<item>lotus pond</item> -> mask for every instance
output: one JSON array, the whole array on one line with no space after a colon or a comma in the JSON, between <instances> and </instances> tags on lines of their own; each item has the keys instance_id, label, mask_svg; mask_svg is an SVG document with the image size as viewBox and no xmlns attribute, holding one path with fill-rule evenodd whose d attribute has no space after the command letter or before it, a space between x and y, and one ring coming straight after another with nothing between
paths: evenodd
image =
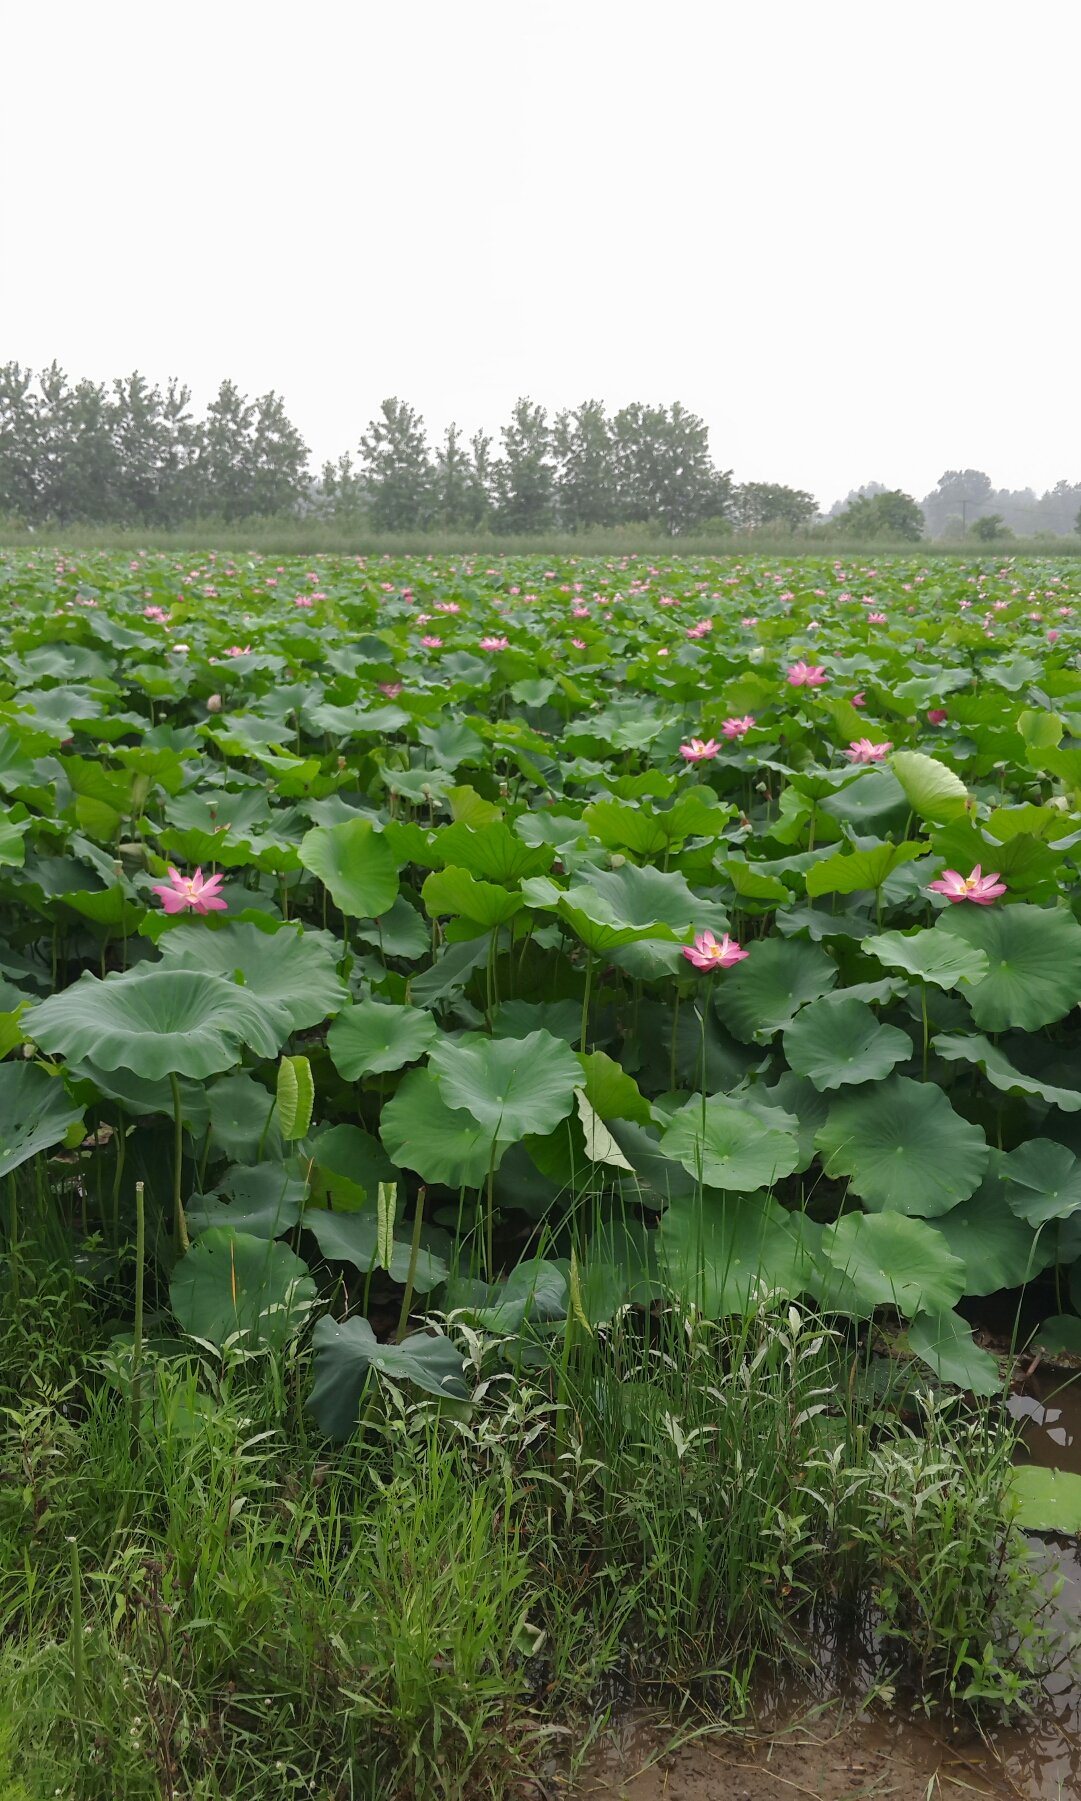
<instances>
[{"instance_id":1,"label":"lotus pond","mask_svg":"<svg viewBox=\"0 0 1081 1801\"><path fill-rule=\"evenodd\" d=\"M908 1643L916 1688L1009 1705L1040 1660L1017 1653L1015 1524L1081 1529L1073 1476L1009 1468L994 1423L1016 1354L1065 1362L1081 1352L1081 923L1081 569L1072 562L686 560L119 556L0 552L0 1158L10 1482L0 1501L18 1516L0 1585L0 1624L26 1651L36 1616L67 1623L32 1680L72 1720L87 1794L361 1794L294 1748L292 1788L221 1762L254 1730L240 1700L291 1689L222 1649L198 1729L180 1704L180 1666L228 1587L235 1545L274 1489L275 1545L333 1570L361 1541L325 1501L328 1484L377 1481L388 1540L452 1538L488 1581L495 1638L466 1685L473 1700L512 1661L516 1694L595 1695L602 1675L719 1677L712 1618L724 1611L725 1703L837 1577L824 1574L844 1549L878 1621ZM940 1640L927 1628L932 1605L852 1547L885 1543L887 1500L929 1484L947 1413L974 1513L993 1500L986 1543L938 1512L940 1531L998 1569L951 1578L957 1617ZM747 1518L746 1565L773 1590L751 1630L720 1558L717 1418L737 1392L772 1420ZM521 1765L461 1751L462 1703L434 1747L400 1698L404 1719L372 1794L494 1793ZM87 1700L82 1598L90 1590L120 1674L109 1720ZM205 1523L154 1539L181 1492L214 1494L214 1571L184 1562ZM644 1592L692 1515L701 1543L673 1580L664 1626L643 1627ZM49 1486L58 1468L124 1496L106 1531ZM582 1569L612 1578L601 1613L553 1563L580 1528ZM284 1433L305 1464L302 1541L282 1521L303 1504L276 1472ZM433 1498L451 1429L472 1473L466 1491ZM324 1622L310 1632L304 1669L326 1676L345 1628ZM128 1678L143 1695L132 1768L118 1760ZM958 1649L1002 1601L1004 1627L991 1656ZM285 1592L255 1608L246 1644L265 1644ZM151 1690L126 1627L158 1643ZM393 1707L356 1699L349 1703L371 1733ZM654 1505L666 1529L646 1556L641 1521ZM543 1578L515 1561L547 1533ZM207 1590L180 1644L167 1622L194 1603ZM424 1694L446 1647L420 1659ZM732 1427L733 1469L750 1453Z\"/></svg>"}]
</instances>

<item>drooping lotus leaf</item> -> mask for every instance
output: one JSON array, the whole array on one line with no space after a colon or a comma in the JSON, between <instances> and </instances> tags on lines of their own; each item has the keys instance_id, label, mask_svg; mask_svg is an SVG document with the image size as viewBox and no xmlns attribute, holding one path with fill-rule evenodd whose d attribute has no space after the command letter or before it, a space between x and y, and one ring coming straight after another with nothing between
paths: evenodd
<instances>
[{"instance_id":1,"label":"drooping lotus leaf","mask_svg":"<svg viewBox=\"0 0 1081 1801\"><path fill-rule=\"evenodd\" d=\"M1067 1112L1081 1111L1081 1090L1061 1088L1026 1075L1012 1065L1006 1053L990 1043L986 1036L977 1034L936 1034L932 1040L932 1046L939 1056L948 1061L964 1061L980 1067L993 1087L1001 1091L1035 1096Z\"/></svg>"},{"instance_id":2,"label":"drooping lotus leaf","mask_svg":"<svg viewBox=\"0 0 1081 1801\"><path fill-rule=\"evenodd\" d=\"M351 1081L369 1074L396 1070L424 1055L438 1037L438 1029L430 1013L416 1007L387 1004L373 1000L366 1000L343 1010L333 1022L327 1034L327 1044L334 1064L340 1075Z\"/></svg>"},{"instance_id":3,"label":"drooping lotus leaf","mask_svg":"<svg viewBox=\"0 0 1081 1801\"><path fill-rule=\"evenodd\" d=\"M284 1164L276 1162L232 1167L221 1180L216 1193L193 1198L185 1208L189 1232L194 1237L213 1227L227 1227L262 1239L274 1238L290 1230L298 1223L307 1192L307 1183L299 1171Z\"/></svg>"},{"instance_id":4,"label":"drooping lotus leaf","mask_svg":"<svg viewBox=\"0 0 1081 1801\"><path fill-rule=\"evenodd\" d=\"M447 1302L470 1324L503 1335L520 1332L525 1324L541 1325L566 1318L570 1302L569 1283L565 1266L551 1259L525 1258L516 1264L508 1276L490 1284L459 1279L448 1289Z\"/></svg>"},{"instance_id":5,"label":"drooping lotus leaf","mask_svg":"<svg viewBox=\"0 0 1081 1801\"><path fill-rule=\"evenodd\" d=\"M317 1299L317 1290L304 1262L286 1246L276 1241L220 1226L207 1229L176 1265L170 1285L170 1305L185 1333L221 1346L236 1339L245 1348L280 1348L302 1328Z\"/></svg>"},{"instance_id":6,"label":"drooping lotus leaf","mask_svg":"<svg viewBox=\"0 0 1081 1801\"><path fill-rule=\"evenodd\" d=\"M963 782L943 762L919 752L899 750L891 757L891 767L913 810L922 819L936 821L950 820L961 815L969 804L969 797Z\"/></svg>"},{"instance_id":7,"label":"drooping lotus leaf","mask_svg":"<svg viewBox=\"0 0 1081 1801\"><path fill-rule=\"evenodd\" d=\"M513 892L496 884L477 880L469 871L452 866L434 872L425 879L421 892L425 907L432 918L447 915L465 918L488 930L506 923L526 905L522 892Z\"/></svg>"},{"instance_id":8,"label":"drooping lotus leaf","mask_svg":"<svg viewBox=\"0 0 1081 1801\"><path fill-rule=\"evenodd\" d=\"M282 1149L282 1138L275 1114L275 1095L245 1071L239 1071L216 1080L207 1091L210 1119L212 1154L238 1162L261 1159L266 1155L275 1156Z\"/></svg>"},{"instance_id":9,"label":"drooping lotus leaf","mask_svg":"<svg viewBox=\"0 0 1081 1801\"><path fill-rule=\"evenodd\" d=\"M544 873L550 868L555 852L550 846L531 847L510 827L498 818L477 826L460 818L437 834L436 845L442 864L456 866L482 881L506 884Z\"/></svg>"},{"instance_id":10,"label":"drooping lotus leaf","mask_svg":"<svg viewBox=\"0 0 1081 1801\"><path fill-rule=\"evenodd\" d=\"M313 1334L315 1381L307 1404L326 1435L344 1441L357 1425L359 1402L373 1370L396 1383L409 1383L438 1398L460 1401L468 1399L464 1359L449 1339L442 1334L412 1333L397 1345L379 1344L366 1318L355 1316L340 1323L326 1316L317 1322Z\"/></svg>"},{"instance_id":11,"label":"drooping lotus leaf","mask_svg":"<svg viewBox=\"0 0 1081 1801\"><path fill-rule=\"evenodd\" d=\"M1081 1161L1065 1146L1044 1138L1032 1138L1001 1158L997 1167L1005 1183L1004 1198L1017 1217L1032 1227L1040 1227L1053 1220L1067 1219L1081 1211Z\"/></svg>"},{"instance_id":12,"label":"drooping lotus leaf","mask_svg":"<svg viewBox=\"0 0 1081 1801\"><path fill-rule=\"evenodd\" d=\"M294 1031L318 1025L329 1015L337 1012L346 999L346 988L337 973L334 953L318 932L304 932L298 925L282 924L269 933L253 923L230 921L213 931L191 926L164 934L160 942L161 967L204 971L234 980L238 973L246 989L259 1000L285 1008Z\"/></svg>"},{"instance_id":13,"label":"drooping lotus leaf","mask_svg":"<svg viewBox=\"0 0 1081 1801\"><path fill-rule=\"evenodd\" d=\"M912 1322L907 1335L909 1346L939 1378L975 1395L989 1396L1002 1393L1006 1381L993 1356L975 1344L971 1326L952 1309L920 1312Z\"/></svg>"},{"instance_id":14,"label":"drooping lotus leaf","mask_svg":"<svg viewBox=\"0 0 1081 1801\"><path fill-rule=\"evenodd\" d=\"M443 1184L453 1188L482 1186L491 1167L496 1167L511 1137L500 1137L465 1110L449 1105L439 1084L428 1068L408 1071L391 1100L383 1107L380 1118L380 1136L393 1164L413 1170L426 1182Z\"/></svg>"},{"instance_id":15,"label":"drooping lotus leaf","mask_svg":"<svg viewBox=\"0 0 1081 1801\"><path fill-rule=\"evenodd\" d=\"M869 849L840 852L808 869L805 876L807 894L811 899L833 893L848 894L878 889L894 871L906 863L917 859L923 852L923 846L910 841L883 843Z\"/></svg>"},{"instance_id":16,"label":"drooping lotus leaf","mask_svg":"<svg viewBox=\"0 0 1081 1801\"><path fill-rule=\"evenodd\" d=\"M861 947L888 967L899 969L946 990L978 981L988 972L988 961L984 952L956 934L941 933L933 929L921 929L911 933L893 931L864 939Z\"/></svg>"},{"instance_id":17,"label":"drooping lotus leaf","mask_svg":"<svg viewBox=\"0 0 1081 1801\"><path fill-rule=\"evenodd\" d=\"M358 1126L342 1123L321 1132L313 1139L310 1178L313 1199L318 1205L331 1207L337 1213L356 1212L375 1200L380 1183L394 1182L395 1170L380 1142Z\"/></svg>"},{"instance_id":18,"label":"drooping lotus leaf","mask_svg":"<svg viewBox=\"0 0 1081 1801\"><path fill-rule=\"evenodd\" d=\"M399 889L397 858L385 837L378 833L370 820L357 818L328 827L315 827L301 839L299 854L302 865L319 878L342 913L355 918L377 918L392 907Z\"/></svg>"},{"instance_id":19,"label":"drooping lotus leaf","mask_svg":"<svg viewBox=\"0 0 1081 1801\"><path fill-rule=\"evenodd\" d=\"M784 1054L793 1073L809 1078L817 1089L826 1090L883 1079L899 1063L912 1057L913 1043L904 1031L880 1022L870 1007L860 1000L831 996L803 1007L783 1033Z\"/></svg>"},{"instance_id":20,"label":"drooping lotus leaf","mask_svg":"<svg viewBox=\"0 0 1081 1801\"><path fill-rule=\"evenodd\" d=\"M821 1254L851 1284L865 1306L891 1305L910 1318L920 1311L950 1309L964 1292L965 1264L950 1252L941 1234L923 1220L892 1213L870 1214L848 1213L821 1233Z\"/></svg>"},{"instance_id":21,"label":"drooping lotus leaf","mask_svg":"<svg viewBox=\"0 0 1081 1801\"><path fill-rule=\"evenodd\" d=\"M969 1197L981 1180L990 1154L983 1132L957 1115L944 1094L935 1086L895 1075L880 1083L835 1100L816 1138L827 1176L849 1176L852 1187L870 1209L927 1217L939 1216Z\"/></svg>"},{"instance_id":22,"label":"drooping lotus leaf","mask_svg":"<svg viewBox=\"0 0 1081 1801\"><path fill-rule=\"evenodd\" d=\"M713 981L714 1003L718 1014L734 1036L744 1043L763 1041L788 1024L803 1003L818 999L834 987L838 978L837 966L822 948L802 941L772 937L756 943L748 957Z\"/></svg>"},{"instance_id":23,"label":"drooping lotus leaf","mask_svg":"<svg viewBox=\"0 0 1081 1801\"><path fill-rule=\"evenodd\" d=\"M770 1294L788 1298L799 1294L806 1284L810 1264L791 1225L791 1216L763 1194L708 1195L675 1203L663 1214L659 1230L659 1264L662 1275L683 1301L695 1304L710 1319L745 1311Z\"/></svg>"},{"instance_id":24,"label":"drooping lotus leaf","mask_svg":"<svg viewBox=\"0 0 1081 1801\"><path fill-rule=\"evenodd\" d=\"M663 1153L678 1160L688 1172L710 1188L745 1193L767 1188L794 1170L798 1161L797 1123L779 1109L767 1107L752 1113L739 1099L714 1095L703 1101L696 1097L675 1113L660 1142Z\"/></svg>"},{"instance_id":25,"label":"drooping lotus leaf","mask_svg":"<svg viewBox=\"0 0 1081 1801\"><path fill-rule=\"evenodd\" d=\"M1015 1212L1008 1202L1004 1156L993 1150L983 1182L970 1198L935 1220L935 1229L941 1234L953 1254L961 1258L965 1266L965 1294L980 1296L1026 1284L1056 1261L1056 1242L1052 1231L1037 1231Z\"/></svg>"},{"instance_id":26,"label":"drooping lotus leaf","mask_svg":"<svg viewBox=\"0 0 1081 1801\"><path fill-rule=\"evenodd\" d=\"M602 1050L579 1055L577 1059L582 1071L582 1086L591 1105L603 1120L621 1118L648 1125L651 1118L650 1107L634 1079L611 1057Z\"/></svg>"},{"instance_id":27,"label":"drooping lotus leaf","mask_svg":"<svg viewBox=\"0 0 1081 1801\"><path fill-rule=\"evenodd\" d=\"M465 1111L493 1137L514 1141L530 1133L543 1135L551 1131L574 1107L574 1091L582 1082L581 1066L565 1042L540 1029L521 1039L439 1039L431 1048L429 1067L447 1107Z\"/></svg>"},{"instance_id":28,"label":"drooping lotus leaf","mask_svg":"<svg viewBox=\"0 0 1081 1801\"><path fill-rule=\"evenodd\" d=\"M202 1078L233 1066L246 1046L264 1057L275 1057L290 1030L289 1014L278 1003L261 1001L245 988L216 975L146 964L101 979L86 972L70 987L31 1008L22 1016L27 1033L44 1051L77 1060L85 1057L104 1070L126 1067L153 1080L172 1073Z\"/></svg>"},{"instance_id":29,"label":"drooping lotus leaf","mask_svg":"<svg viewBox=\"0 0 1081 1801\"><path fill-rule=\"evenodd\" d=\"M5 1176L35 1155L61 1142L82 1119L83 1109L72 1101L59 1075L52 1076L38 1064L20 1061L0 1063L0 1176Z\"/></svg>"},{"instance_id":30,"label":"drooping lotus leaf","mask_svg":"<svg viewBox=\"0 0 1081 1801\"><path fill-rule=\"evenodd\" d=\"M1081 1001L1081 927L1065 908L1043 909L1030 904L979 906L961 903L948 908L933 930L954 934L987 955L988 974L963 990L976 1022L984 1031L997 1032L1012 1028L1034 1031L1063 1017Z\"/></svg>"},{"instance_id":31,"label":"drooping lotus leaf","mask_svg":"<svg viewBox=\"0 0 1081 1801\"><path fill-rule=\"evenodd\" d=\"M317 1209L308 1214L305 1223L314 1235L324 1256L335 1260L349 1262L362 1272L368 1272L376 1266L379 1255L379 1232L376 1211L373 1207L362 1212L341 1214ZM404 1284L409 1280L411 1269L414 1289L420 1293L427 1293L447 1278L448 1267L445 1261L424 1247L418 1247L414 1263L411 1242L395 1238L390 1245L391 1255L386 1270L393 1281Z\"/></svg>"}]
</instances>

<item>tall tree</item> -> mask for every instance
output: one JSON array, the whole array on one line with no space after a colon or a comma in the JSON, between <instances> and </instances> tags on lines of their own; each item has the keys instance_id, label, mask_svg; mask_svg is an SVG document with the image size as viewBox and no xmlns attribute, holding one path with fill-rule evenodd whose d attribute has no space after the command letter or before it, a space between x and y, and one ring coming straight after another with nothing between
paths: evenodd
<instances>
[{"instance_id":1,"label":"tall tree","mask_svg":"<svg viewBox=\"0 0 1081 1801\"><path fill-rule=\"evenodd\" d=\"M232 521L247 516L251 509L252 475L251 453L255 408L231 380L225 379L209 405L199 433L195 464L194 509L200 515Z\"/></svg>"},{"instance_id":2,"label":"tall tree","mask_svg":"<svg viewBox=\"0 0 1081 1801\"><path fill-rule=\"evenodd\" d=\"M430 523L433 501L434 472L422 417L407 403L393 397L382 401L379 414L371 421L359 444L373 527L389 531L421 529Z\"/></svg>"},{"instance_id":3,"label":"tall tree","mask_svg":"<svg viewBox=\"0 0 1081 1801\"><path fill-rule=\"evenodd\" d=\"M250 454L251 487L249 504L252 513L263 516L289 512L296 507L307 488L308 449L286 412L283 400L272 390L255 401Z\"/></svg>"},{"instance_id":4,"label":"tall tree","mask_svg":"<svg viewBox=\"0 0 1081 1801\"><path fill-rule=\"evenodd\" d=\"M835 527L850 537L874 541L885 536L915 542L923 536L924 518L919 503L912 497L899 490L890 490L873 495L865 495L853 501L834 521Z\"/></svg>"},{"instance_id":5,"label":"tall tree","mask_svg":"<svg viewBox=\"0 0 1081 1801\"><path fill-rule=\"evenodd\" d=\"M755 482L743 484L734 490L732 505L736 522L745 530L755 530L771 526L794 530L809 524L815 516L818 504L811 493L779 484Z\"/></svg>"},{"instance_id":6,"label":"tall tree","mask_svg":"<svg viewBox=\"0 0 1081 1801\"><path fill-rule=\"evenodd\" d=\"M462 433L456 424L452 423L446 428L442 442L436 449L434 464L432 523L445 529L454 529L472 523L474 509L473 472L469 449L463 442Z\"/></svg>"},{"instance_id":7,"label":"tall tree","mask_svg":"<svg viewBox=\"0 0 1081 1801\"><path fill-rule=\"evenodd\" d=\"M501 428L502 451L492 470L495 501L495 525L501 532L529 534L546 530L554 521L555 465L551 430L546 410L523 396L515 403L509 423Z\"/></svg>"},{"instance_id":8,"label":"tall tree","mask_svg":"<svg viewBox=\"0 0 1081 1801\"><path fill-rule=\"evenodd\" d=\"M732 492L731 473L716 470L709 453L708 428L701 418L676 402L669 408L633 404L616 413L612 426L620 516L629 521L656 521L672 535L687 531L708 518L725 516L730 509Z\"/></svg>"},{"instance_id":9,"label":"tall tree","mask_svg":"<svg viewBox=\"0 0 1081 1801\"><path fill-rule=\"evenodd\" d=\"M936 537L955 528L952 522L959 522L961 536L965 533L969 524L990 506L993 496L992 482L985 472L973 469L945 470L933 491L923 498L923 511L931 537Z\"/></svg>"},{"instance_id":10,"label":"tall tree","mask_svg":"<svg viewBox=\"0 0 1081 1801\"><path fill-rule=\"evenodd\" d=\"M571 531L613 524L618 517L618 497L614 448L611 428L602 401L587 400L573 410L560 413L554 422L553 447L557 463L557 508L561 524Z\"/></svg>"},{"instance_id":11,"label":"tall tree","mask_svg":"<svg viewBox=\"0 0 1081 1801\"><path fill-rule=\"evenodd\" d=\"M31 370L12 361L0 367L0 515L34 523L39 519L40 401Z\"/></svg>"}]
</instances>

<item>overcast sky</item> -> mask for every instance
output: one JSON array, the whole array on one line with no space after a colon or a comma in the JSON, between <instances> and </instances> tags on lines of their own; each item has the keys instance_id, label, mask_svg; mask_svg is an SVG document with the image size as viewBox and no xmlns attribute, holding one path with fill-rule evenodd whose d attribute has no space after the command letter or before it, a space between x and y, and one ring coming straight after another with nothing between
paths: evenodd
<instances>
[{"instance_id":1,"label":"overcast sky","mask_svg":"<svg viewBox=\"0 0 1081 1801\"><path fill-rule=\"evenodd\" d=\"M824 505L870 478L923 495L945 467L976 464L1006 487L1080 479L1078 0L534 0L292 0L25 1L5 12L0 120L0 356L37 366L56 356L72 375L181 374L202 404L226 373L249 392L278 389L318 460L350 447L384 395L409 397L436 433L450 420L495 431L520 392L558 408L584 398L682 400L707 418L715 458L738 476L810 487Z\"/></svg>"}]
</instances>

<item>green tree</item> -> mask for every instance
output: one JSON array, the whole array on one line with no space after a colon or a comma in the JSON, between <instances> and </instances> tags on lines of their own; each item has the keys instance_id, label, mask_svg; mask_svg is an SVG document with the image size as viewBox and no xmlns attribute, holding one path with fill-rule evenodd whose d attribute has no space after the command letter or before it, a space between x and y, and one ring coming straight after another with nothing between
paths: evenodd
<instances>
[{"instance_id":1,"label":"green tree","mask_svg":"<svg viewBox=\"0 0 1081 1801\"><path fill-rule=\"evenodd\" d=\"M463 442L461 430L452 422L446 429L442 443L435 448L432 522L446 529L455 529L472 523L475 510L474 475L468 447Z\"/></svg>"},{"instance_id":2,"label":"green tree","mask_svg":"<svg viewBox=\"0 0 1081 1801\"><path fill-rule=\"evenodd\" d=\"M407 403L393 397L382 401L379 414L371 421L359 444L372 525L378 530L395 531L423 529L430 523L434 498L434 472L422 417Z\"/></svg>"},{"instance_id":3,"label":"green tree","mask_svg":"<svg viewBox=\"0 0 1081 1801\"><path fill-rule=\"evenodd\" d=\"M708 429L704 422L677 402L669 408L633 404L620 410L611 422L620 517L630 522L659 522L671 536L688 530L707 518L722 518L730 512L732 493L731 473L716 470L709 454Z\"/></svg>"},{"instance_id":4,"label":"green tree","mask_svg":"<svg viewBox=\"0 0 1081 1801\"><path fill-rule=\"evenodd\" d=\"M940 536L947 528L948 522L955 517L960 517L962 536L972 520L991 503L993 496L992 482L985 472L973 469L944 471L935 488L923 501L923 511L928 531L932 537Z\"/></svg>"},{"instance_id":5,"label":"green tree","mask_svg":"<svg viewBox=\"0 0 1081 1801\"><path fill-rule=\"evenodd\" d=\"M553 424L553 447L557 465L557 509L561 524L571 531L613 524L618 517L619 502L612 431L602 402L589 399L573 410L560 413Z\"/></svg>"},{"instance_id":6,"label":"green tree","mask_svg":"<svg viewBox=\"0 0 1081 1801\"><path fill-rule=\"evenodd\" d=\"M494 523L500 532L525 534L541 532L551 526L554 516L556 470L553 452L553 438L546 410L523 396L515 403L509 423L501 428L502 452L492 468L494 499Z\"/></svg>"},{"instance_id":7,"label":"green tree","mask_svg":"<svg viewBox=\"0 0 1081 1801\"><path fill-rule=\"evenodd\" d=\"M263 516L287 513L295 509L307 487L308 450L297 429L288 417L282 398L270 390L255 401L249 453L250 489L248 503L250 513Z\"/></svg>"},{"instance_id":8,"label":"green tree","mask_svg":"<svg viewBox=\"0 0 1081 1801\"><path fill-rule=\"evenodd\" d=\"M319 508L325 515L337 520L354 520L361 510L363 497L363 482L354 467L350 455L346 453L335 462L328 461L324 464L317 486Z\"/></svg>"},{"instance_id":9,"label":"green tree","mask_svg":"<svg viewBox=\"0 0 1081 1801\"><path fill-rule=\"evenodd\" d=\"M742 484L734 490L732 505L736 520L742 529L752 531L770 526L779 526L793 531L810 524L817 510L816 498L809 492L773 483L754 482Z\"/></svg>"},{"instance_id":10,"label":"green tree","mask_svg":"<svg viewBox=\"0 0 1081 1801\"><path fill-rule=\"evenodd\" d=\"M997 512L981 516L974 521L971 528L972 535L979 540L987 542L1011 538L1015 535L1005 523L1002 515Z\"/></svg>"},{"instance_id":11,"label":"green tree","mask_svg":"<svg viewBox=\"0 0 1081 1801\"><path fill-rule=\"evenodd\" d=\"M922 538L924 521L920 506L913 498L899 490L888 490L877 494L862 496L851 502L832 522L833 528L851 537L872 540L880 538L895 538L915 542Z\"/></svg>"},{"instance_id":12,"label":"green tree","mask_svg":"<svg viewBox=\"0 0 1081 1801\"><path fill-rule=\"evenodd\" d=\"M39 519L39 471L40 399L32 370L12 361L0 367L0 514L33 524Z\"/></svg>"},{"instance_id":13,"label":"green tree","mask_svg":"<svg viewBox=\"0 0 1081 1801\"><path fill-rule=\"evenodd\" d=\"M209 405L197 435L192 498L194 514L234 521L249 514L252 483L251 449L255 409L232 381L225 379Z\"/></svg>"}]
</instances>

